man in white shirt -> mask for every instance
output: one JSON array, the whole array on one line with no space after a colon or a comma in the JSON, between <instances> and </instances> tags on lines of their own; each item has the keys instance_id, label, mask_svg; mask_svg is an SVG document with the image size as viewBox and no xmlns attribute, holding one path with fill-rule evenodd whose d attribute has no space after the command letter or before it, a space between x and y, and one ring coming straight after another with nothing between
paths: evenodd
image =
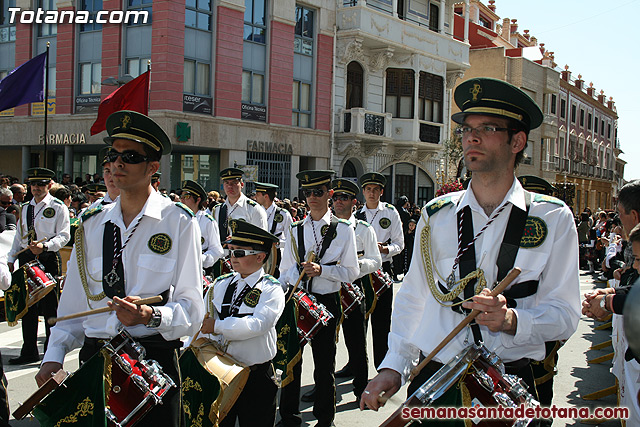
<instances>
[{"instance_id":1,"label":"man in white shirt","mask_svg":"<svg viewBox=\"0 0 640 427\"><path fill-rule=\"evenodd\" d=\"M274 202L278 190L278 186L273 184L259 182L255 182L256 194L256 200L265 210L267 215L268 231L272 234L276 235L279 239L277 256L277 260L271 260L272 265L275 261L274 277L278 278L280 274L279 268L288 232L293 221L289 212L285 209L278 207Z\"/></svg>"}]
</instances>

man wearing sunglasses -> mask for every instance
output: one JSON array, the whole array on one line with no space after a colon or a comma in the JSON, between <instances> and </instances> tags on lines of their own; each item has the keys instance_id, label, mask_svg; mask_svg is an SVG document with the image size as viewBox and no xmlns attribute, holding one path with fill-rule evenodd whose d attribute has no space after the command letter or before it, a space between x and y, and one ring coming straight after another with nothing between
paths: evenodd
<instances>
[{"instance_id":1,"label":"man wearing sunglasses","mask_svg":"<svg viewBox=\"0 0 640 427\"><path fill-rule=\"evenodd\" d=\"M268 229L271 233L279 238L277 257L275 270L273 275L277 278L281 275L279 269L286 240L292 222L291 214L285 209L278 207L274 202L278 189L277 185L267 183L255 182L256 192L256 200L265 210L267 215Z\"/></svg>"},{"instance_id":2,"label":"man wearing sunglasses","mask_svg":"<svg viewBox=\"0 0 640 427\"><path fill-rule=\"evenodd\" d=\"M180 201L195 213L196 220L199 225L201 233L202 253L202 261L204 272L209 275L213 268L215 262L224 256L224 252L220 242L219 232L217 224L212 216L205 213L204 208L207 200L204 188L198 183L192 180L186 180L183 184L182 191L180 195Z\"/></svg>"},{"instance_id":3,"label":"man wearing sunglasses","mask_svg":"<svg viewBox=\"0 0 640 427\"><path fill-rule=\"evenodd\" d=\"M481 313L445 346L408 385L409 396L441 367L474 343L481 343L504 362L507 374L517 375L526 383L532 396L537 397L530 360L542 361L545 356L545 342L568 339L575 332L580 316L580 306L577 233L572 213L562 201L549 196L526 192L515 176L515 168L523 157L529 132L542 124L544 115L533 99L522 90L506 82L488 78L474 78L463 82L455 89L454 98L460 112L453 114L452 119L460 124L465 165L474 174L467 190L448 194L435 199L424 207L417 227L413 260L395 300L388 352L380 367L378 376L371 381L362 396L361 407L380 408L379 396L389 397L398 391L419 359L431 353L471 310L476 309ZM463 401L477 398L473 395L465 397L461 384L456 384L435 401L433 406L462 406ZM489 289L506 276L514 265L523 271L500 296L492 297ZM465 420L450 420L450 425L463 426Z\"/></svg>"},{"instance_id":4,"label":"man wearing sunglasses","mask_svg":"<svg viewBox=\"0 0 640 427\"><path fill-rule=\"evenodd\" d=\"M120 194L120 190L115 186L111 169L112 167L109 154L111 147L103 147L98 154L98 160L101 161L104 183L106 190L104 197L96 201L90 208L95 207L98 203L102 205L107 205L113 203Z\"/></svg>"},{"instance_id":5,"label":"man wearing sunglasses","mask_svg":"<svg viewBox=\"0 0 640 427\"><path fill-rule=\"evenodd\" d=\"M374 228L378 241L378 248L382 258L382 269L391 277L395 277L392 268L392 258L404 249L404 240L403 225L399 214L395 207L389 203L381 202L381 197L384 193L384 189L386 185L386 177L379 173L371 172L361 176L359 181L365 200L365 206L355 213L355 218L368 222ZM370 315L371 320L374 355L374 365L377 369L384 357L388 348L387 342L390 329L393 295L393 288L390 288L379 296L374 296L377 300L374 311ZM335 374L337 378L349 377L352 373L347 365Z\"/></svg>"},{"instance_id":6,"label":"man wearing sunglasses","mask_svg":"<svg viewBox=\"0 0 640 427\"><path fill-rule=\"evenodd\" d=\"M246 385L232 408L220 425L222 427L234 427L238 419L240 427L272 427L275 421L277 385L274 380L274 369L271 361L276 354L276 333L275 326L284 309L285 301L284 292L278 280L264 273L263 266L270 254L272 247L278 242L278 238L265 230L242 220L230 219L229 224L231 235L228 242L228 250L234 272L217 278L205 296L207 315L202 324L201 332L224 348L234 358L251 368Z\"/></svg>"},{"instance_id":7,"label":"man wearing sunglasses","mask_svg":"<svg viewBox=\"0 0 640 427\"><path fill-rule=\"evenodd\" d=\"M64 203L51 195L49 191L53 183L54 172L45 168L33 168L27 170L28 180L33 198L30 202L22 206L20 225L15 236L8 260L8 266L13 272L15 260L19 260L20 267L36 259L43 265L45 272L54 276L61 275L60 268L61 259L58 251L70 240L70 221L68 208ZM51 292L30 308L22 318L22 325L23 341L20 356L10 359L9 364L23 364L36 362L40 360L37 344L38 316L42 314L45 318L56 316L57 300L56 292ZM50 334L50 326L45 323L46 335L44 350L47 350Z\"/></svg>"},{"instance_id":8,"label":"man wearing sunglasses","mask_svg":"<svg viewBox=\"0 0 640 427\"><path fill-rule=\"evenodd\" d=\"M286 243L281 266L281 282L292 285L296 283L300 274L304 272L301 288L316 298L333 316L326 326L321 327L311 341L314 364L314 378L317 391L314 406L313 413L318 421L317 426L324 427L332 425L335 414L335 377L336 332L337 322L341 316L341 310L339 294L342 282L352 282L358 278L359 268L356 250L355 233L349 222L335 217L327 205L334 191L330 189L331 176L335 173L329 170L311 170L301 172L296 175L301 184L302 191L310 208L309 214L304 220L292 224L290 235ZM298 426L302 423L299 409L301 361L293 367L293 379L281 392L280 412L283 426ZM317 255L314 261L306 261L312 251Z\"/></svg>"},{"instance_id":9,"label":"man wearing sunglasses","mask_svg":"<svg viewBox=\"0 0 640 427\"><path fill-rule=\"evenodd\" d=\"M154 406L144 418L143 425L179 426L181 415L177 349L183 347L179 337L195 335L204 317L200 231L191 211L174 203L155 192L151 186L151 176L159 169L161 156L171 152L171 142L163 129L149 117L133 111L118 111L107 117L105 143L112 145L107 157L111 165L114 183L120 190L120 195L114 203L97 207L83 215L81 233L73 250L57 316L62 316L95 308L110 307L112 311L57 323L52 330L51 341L36 379L40 386L55 372L61 368L66 354L75 348L81 347L79 359L82 364L102 349L105 340L111 340L122 326L146 351L146 359L155 359L178 386L167 392L161 405ZM134 301L157 295L163 296L160 305L135 305Z\"/></svg>"}]
</instances>

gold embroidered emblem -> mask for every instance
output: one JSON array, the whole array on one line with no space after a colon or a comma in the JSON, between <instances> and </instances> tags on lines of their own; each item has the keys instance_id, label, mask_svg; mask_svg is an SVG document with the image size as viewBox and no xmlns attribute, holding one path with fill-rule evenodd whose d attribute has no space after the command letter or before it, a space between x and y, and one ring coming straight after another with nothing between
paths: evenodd
<instances>
[{"instance_id":1,"label":"gold embroidered emblem","mask_svg":"<svg viewBox=\"0 0 640 427\"><path fill-rule=\"evenodd\" d=\"M254 288L252 290L247 293L243 300L244 304L252 308L256 307L260 299L261 291L261 290Z\"/></svg>"},{"instance_id":2,"label":"gold embroidered emblem","mask_svg":"<svg viewBox=\"0 0 640 427\"><path fill-rule=\"evenodd\" d=\"M478 96L481 92L482 94L482 87L479 85L481 84L475 83L473 87L469 89L469 91L472 95L472 101L476 101L478 100Z\"/></svg>"},{"instance_id":3,"label":"gold embroidered emblem","mask_svg":"<svg viewBox=\"0 0 640 427\"><path fill-rule=\"evenodd\" d=\"M546 238L548 232L546 223L540 217L531 217L530 215L527 219L521 241L520 242L520 247L525 248L534 248L540 246Z\"/></svg>"},{"instance_id":4,"label":"gold embroidered emblem","mask_svg":"<svg viewBox=\"0 0 640 427\"><path fill-rule=\"evenodd\" d=\"M163 255L170 251L172 244L171 238L167 234L163 233L159 233L154 235L149 239L148 244L149 249L156 253Z\"/></svg>"},{"instance_id":5,"label":"gold embroidered emblem","mask_svg":"<svg viewBox=\"0 0 640 427\"><path fill-rule=\"evenodd\" d=\"M336 186L337 188L341 188L342 182L343 181L338 181Z\"/></svg>"},{"instance_id":6,"label":"gold embroidered emblem","mask_svg":"<svg viewBox=\"0 0 640 427\"><path fill-rule=\"evenodd\" d=\"M130 116L130 115L127 114L123 116L121 120L122 129L127 129L129 125L130 125L132 120Z\"/></svg>"},{"instance_id":7,"label":"gold embroidered emblem","mask_svg":"<svg viewBox=\"0 0 640 427\"><path fill-rule=\"evenodd\" d=\"M237 225L237 221L233 220L230 223L231 231L232 229L232 234L234 234L236 233Z\"/></svg>"}]
</instances>

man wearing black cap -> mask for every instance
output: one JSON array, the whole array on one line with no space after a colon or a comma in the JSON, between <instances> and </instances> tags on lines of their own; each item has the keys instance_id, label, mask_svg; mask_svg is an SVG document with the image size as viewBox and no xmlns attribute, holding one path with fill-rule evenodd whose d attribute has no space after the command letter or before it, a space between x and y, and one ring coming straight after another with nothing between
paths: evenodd
<instances>
[{"instance_id":1,"label":"man wearing black cap","mask_svg":"<svg viewBox=\"0 0 640 427\"><path fill-rule=\"evenodd\" d=\"M310 210L308 216L303 220L292 224L291 234L287 240L282 260L280 282L292 285L296 283L301 273L304 272L302 289L315 297L333 316L326 326L321 327L311 341L314 364L314 379L317 392L314 405L313 413L318 421L317 426L324 427L332 425L335 414L335 381L336 327L341 315L339 292L341 288L341 281L351 283L358 278L359 272L354 231L348 221L334 217L328 206L329 199L334 193L330 188L331 178L335 171L328 170L300 171L296 176L300 182ZM293 367L293 380L281 391L280 411L283 426L298 426L302 423L299 409L301 362ZM315 253L315 261L307 261L311 252Z\"/></svg>"},{"instance_id":2,"label":"man wearing black cap","mask_svg":"<svg viewBox=\"0 0 640 427\"><path fill-rule=\"evenodd\" d=\"M235 359L251 368L251 372L244 388L231 410L219 425L223 427L235 427L237 418L241 427L272 427L275 421L277 385L274 381L274 369L271 361L276 354L276 334L275 325L284 308L285 302L284 292L278 280L264 272L262 267L269 257L272 246L278 242L278 238L267 231L245 221L231 219L229 223L231 234L227 249L229 253L234 272L220 277L214 282L205 296L207 315L200 330Z\"/></svg>"},{"instance_id":3,"label":"man wearing black cap","mask_svg":"<svg viewBox=\"0 0 640 427\"><path fill-rule=\"evenodd\" d=\"M73 251L58 311L58 317L100 307L110 307L114 311L58 322L52 330L51 341L36 379L40 386L55 372L61 368L66 354L80 346L80 362L84 363L123 327L146 351L146 359L155 359L179 387L170 390L163 398L163 404L155 406L144 418L144 425L179 426L181 417L177 349L183 346L179 337L195 335L204 316L202 290L200 230L189 209L178 206L151 189L151 176L158 170L161 156L171 152L171 143L165 132L149 117L133 111L120 111L110 115L105 123L109 136L104 139L112 148L107 157L112 167L114 183L122 191L115 203L98 207L84 214ZM163 301L158 306L136 305L132 301L161 294Z\"/></svg>"},{"instance_id":4,"label":"man wearing black cap","mask_svg":"<svg viewBox=\"0 0 640 427\"><path fill-rule=\"evenodd\" d=\"M55 276L60 275L61 265L59 250L70 240L70 222L68 209L64 203L50 195L49 191L53 183L54 172L45 168L33 168L27 170L28 180L33 198L30 202L22 206L20 225L15 236L8 260L9 270L14 271L14 262L18 259L21 266L36 259L43 265L45 272ZM50 292L47 296L31 307L22 318L23 343L19 357L9 359L9 364L22 364L35 362L40 360L37 344L38 315L42 314L46 318L56 316L57 297L55 292ZM46 324L46 336L44 348L46 352L49 341L50 326Z\"/></svg>"},{"instance_id":5,"label":"man wearing black cap","mask_svg":"<svg viewBox=\"0 0 640 427\"><path fill-rule=\"evenodd\" d=\"M412 393L442 366L474 342L483 342L487 349L496 353L505 364L507 373L517 375L527 383L530 393L536 397L529 360L543 360L546 341L568 339L575 331L580 316L577 233L571 210L562 202L549 196L526 192L514 175L515 167L522 158L529 131L542 124L543 114L533 100L521 90L503 81L485 78L478 78L461 83L455 91L455 100L461 111L452 117L459 125L466 167L474 174L467 190L448 194L435 199L424 208L416 232L414 259L395 300L388 352L377 377L372 380L363 394L361 405L378 410L380 394L392 396L407 379L414 364L433 350L473 308L481 313L433 358L409 385L408 394ZM435 406L461 406L469 400L460 387L454 385L436 402ZM523 271L501 296L490 297L489 289L515 266ZM456 425L464 425L464 420L455 420Z\"/></svg>"},{"instance_id":6,"label":"man wearing black cap","mask_svg":"<svg viewBox=\"0 0 640 427\"><path fill-rule=\"evenodd\" d=\"M202 239L202 262L205 273L209 274L211 271L215 262L224 256L224 252L220 240L217 224L212 216L205 213L204 208L207 199L205 190L200 184L192 180L186 180L183 184L182 191L180 195L181 202L194 212L195 216L200 228Z\"/></svg>"},{"instance_id":7,"label":"man wearing black cap","mask_svg":"<svg viewBox=\"0 0 640 427\"><path fill-rule=\"evenodd\" d=\"M157 171L152 175L151 182L152 187L157 193L159 190L159 188L161 176L161 172Z\"/></svg>"},{"instance_id":8,"label":"man wearing black cap","mask_svg":"<svg viewBox=\"0 0 640 427\"><path fill-rule=\"evenodd\" d=\"M114 202L121 192L114 184L111 168L112 166L108 154L112 147L104 147L99 152L98 159L101 163L105 190L103 197L96 200L90 205L88 209L95 208L97 204L106 205Z\"/></svg>"},{"instance_id":9,"label":"man wearing black cap","mask_svg":"<svg viewBox=\"0 0 640 427\"><path fill-rule=\"evenodd\" d=\"M392 204L381 202L381 197L384 193L386 182L385 176L379 173L373 172L362 175L359 181L366 203L360 210L355 213L355 218L368 222L374 228L378 241L378 246L382 259L382 269L391 277L395 277L392 268L392 258L404 249L404 240L403 225L399 213ZM387 351L387 342L391 324L391 316L393 296L393 289L390 288L374 298L378 299L371 315L371 319L374 355L374 366L378 367L382 361ZM348 364L343 369L336 373L336 377L345 377L351 374Z\"/></svg>"},{"instance_id":10,"label":"man wearing black cap","mask_svg":"<svg viewBox=\"0 0 640 427\"><path fill-rule=\"evenodd\" d=\"M256 194L256 201L265 209L267 216L268 230L279 238L278 251L278 257L274 274L276 278L280 275L279 269L286 240L292 222L291 214L285 209L278 207L274 202L278 190L278 186L273 184L259 182L255 182Z\"/></svg>"}]
</instances>

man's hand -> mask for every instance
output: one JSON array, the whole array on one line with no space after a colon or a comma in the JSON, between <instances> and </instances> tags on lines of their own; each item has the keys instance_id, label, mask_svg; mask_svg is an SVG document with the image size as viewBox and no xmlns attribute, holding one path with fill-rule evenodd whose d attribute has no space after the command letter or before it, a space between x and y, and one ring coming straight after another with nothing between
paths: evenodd
<instances>
[{"instance_id":1,"label":"man's hand","mask_svg":"<svg viewBox=\"0 0 640 427\"><path fill-rule=\"evenodd\" d=\"M116 297L113 298L113 302L109 301L107 305L113 308L119 321L125 326L134 326L139 324L146 325L149 321L153 312L151 307L147 305L139 305L133 304L133 301L141 299L139 296L128 296L123 299Z\"/></svg>"},{"instance_id":2,"label":"man's hand","mask_svg":"<svg viewBox=\"0 0 640 427\"><path fill-rule=\"evenodd\" d=\"M478 324L486 326L493 332L504 332L514 336L517 329L517 317L512 309L508 308L506 299L502 294L495 297L490 296L491 291L485 287L479 295L473 296L472 301L463 302L463 307L469 309L475 309L481 312L475 319Z\"/></svg>"},{"instance_id":3,"label":"man's hand","mask_svg":"<svg viewBox=\"0 0 640 427\"><path fill-rule=\"evenodd\" d=\"M214 333L215 323L215 318L210 317L208 312L206 313L202 326L200 330L203 333L209 334L213 334Z\"/></svg>"},{"instance_id":4,"label":"man's hand","mask_svg":"<svg viewBox=\"0 0 640 427\"><path fill-rule=\"evenodd\" d=\"M381 254L388 254L389 252L388 246L386 246L382 243L378 242L377 245L378 245L378 249Z\"/></svg>"},{"instance_id":5,"label":"man's hand","mask_svg":"<svg viewBox=\"0 0 640 427\"><path fill-rule=\"evenodd\" d=\"M401 374L391 369L382 369L375 378L370 381L362 395L360 401L360 409L363 410L367 407L375 411L385 405L383 404L401 388ZM378 399L383 392L383 400L381 403Z\"/></svg>"},{"instance_id":6,"label":"man's hand","mask_svg":"<svg viewBox=\"0 0 640 427\"><path fill-rule=\"evenodd\" d=\"M607 297L608 293L606 294L599 294L588 300L586 298L583 302L582 307L583 305L582 312L583 314L590 318L601 319L607 316L610 312L602 309L600 304L602 299Z\"/></svg>"},{"instance_id":7,"label":"man's hand","mask_svg":"<svg viewBox=\"0 0 640 427\"><path fill-rule=\"evenodd\" d=\"M312 262L302 262L301 265L306 275L310 278L318 276L322 273L322 266L319 264Z\"/></svg>"},{"instance_id":8,"label":"man's hand","mask_svg":"<svg viewBox=\"0 0 640 427\"><path fill-rule=\"evenodd\" d=\"M35 255L38 255L44 252L44 247L43 243L32 242L28 247L31 252Z\"/></svg>"},{"instance_id":9,"label":"man's hand","mask_svg":"<svg viewBox=\"0 0 640 427\"><path fill-rule=\"evenodd\" d=\"M44 362L35 377L36 382L39 388L40 387L57 372L63 367L62 364L55 362Z\"/></svg>"}]
</instances>

